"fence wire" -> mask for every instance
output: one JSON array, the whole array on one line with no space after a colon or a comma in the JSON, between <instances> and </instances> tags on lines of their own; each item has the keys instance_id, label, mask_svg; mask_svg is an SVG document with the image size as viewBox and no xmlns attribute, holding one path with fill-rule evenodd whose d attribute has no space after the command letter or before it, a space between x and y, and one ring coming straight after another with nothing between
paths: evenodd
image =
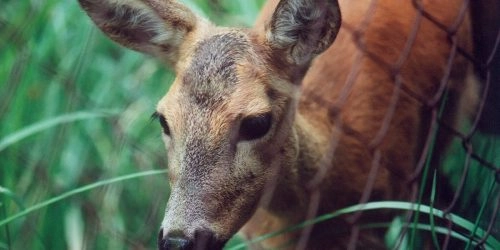
<instances>
[{"instance_id":1,"label":"fence wire","mask_svg":"<svg viewBox=\"0 0 500 250\"><path fill-rule=\"evenodd\" d=\"M338 129L355 137L372 150L373 162L359 204L369 203L375 179L380 169L381 151L379 147L388 132L398 104L402 95L408 96L421 105L431 117L428 132L413 172L407 183L411 192L410 201L415 204L424 204L443 211L443 219L435 221L431 218L414 211L406 212L402 224L407 226L400 230L398 241L392 247L405 249L416 241L414 227L417 223L427 223L431 226L441 226L443 231L437 237L437 229L431 227L429 235L420 235L421 239L431 240L420 247L440 249L456 249L468 247L485 248L487 237L500 238L500 222L499 213L500 195L499 191L500 169L498 154L498 145L490 143L492 137L498 136L500 129L499 123L500 107L497 99L500 86L500 48L500 3L496 1L463 1L452 25L441 22L437 13L430 11L422 1L413 0L412 3L417 13L411 30L407 35L406 43L397 60L387 61L385 56L372 52L365 42L365 33L377 8L378 1L373 0L362 25L354 27L347 27L362 55L390 72L394 88L390 106L387 110L382 125L374 138L369 138L344 124ZM439 81L439 86L432 96L427 96L411 89L406 83L402 72L405 62L411 59L411 51L421 30L422 22L429 22L447 37L450 48L448 62ZM452 125L446 118L446 105L456 105L457 103L447 103L450 99L450 88L451 76L457 69L453 68L455 60L460 57L472 64L479 82L479 100L476 106L472 103L467 103L473 110L471 117L462 117L460 123L470 123L464 130ZM304 92L322 105L330 107L331 116L340 121L340 114L347 97L348 90L335 101L323 99L312 92ZM475 46L474 50L462 46L457 36L461 25L465 23L470 13ZM353 225L349 242L349 249L356 249L362 224L361 219L363 212L361 210L347 219ZM470 232L460 229L452 218L453 214L462 216L474 223L476 228ZM318 216L316 212L320 201L320 191L315 191L312 195L307 220ZM311 232L311 226L303 231L298 249L305 249ZM344 88L352 90L356 76L349 75ZM308 186L313 187L320 185L323 176L317 176ZM328 154L323 160L324 168L328 168L333 156ZM352 72L357 73L361 58L354 59ZM454 141L448 152L446 160L444 156L448 141ZM458 234L466 238L465 242L459 243L454 234ZM332 139L331 150L336 150L338 141ZM411 241L410 245L403 243L405 239ZM475 234L481 229L485 231L480 234ZM448 180L437 176L447 176ZM435 191L440 193L436 198ZM450 179L454 179L449 187ZM317 175L325 174L326 170Z\"/></svg>"},{"instance_id":2,"label":"fence wire","mask_svg":"<svg viewBox=\"0 0 500 250\"><path fill-rule=\"evenodd\" d=\"M373 52L365 43L365 33L380 1L372 0L363 23L355 27L344 26L352 35L353 41L362 53L356 56L340 97L335 100L324 99L311 93L305 93L322 105L330 108L329 115L334 120L340 120L340 113L347 100L349 90L353 88L363 60L367 58L390 73L394 90L387 111L375 136L370 138L345 124L337 129L355 138L371 149L372 159L363 192L359 198L359 204L366 204L373 200L373 186L382 167L383 153L379 147L391 128L390 123L403 96L419 103L427 113L430 122L426 130L429 137L421 139L422 146L406 185L409 192L409 201L417 205L393 221L392 227L398 228L392 249L405 249L419 239L426 239L422 248L437 249L487 248L491 237L500 242L500 147L498 143L500 135L500 14L500 0L463 0L453 24L441 22L436 12L428 9L427 1L411 0L417 14L404 46L396 60L387 62L382 55ZM55 1L45 5L20 1L8 1L4 6L26 4L29 11L21 12L13 7L5 8L8 12L0 11L1 59L14 61L0 69L1 74L6 75L0 100L0 115L4 121L1 127L3 134L33 122L33 117L45 112L51 114L60 106L67 106L60 112L69 112L77 107L84 109L104 106L121 107L133 102L131 98L119 104L107 101L114 96L130 97L130 89L137 90L135 82L144 83L156 70L153 62L140 59L129 64L141 65L139 74L131 65L118 63L127 58L113 46L113 60L93 55L86 59L96 41L103 42L103 37L89 27L80 38L82 27L63 22L83 22L87 18L79 11L81 20L64 17L69 5L56 5L60 8L52 12L50 5L56 6ZM84 184L91 180L120 175L125 167L128 171L147 170L166 166L164 152L156 132L148 138L149 146L134 141L146 136L138 132L125 140L121 134L130 123L139 119L122 119L112 126L92 125L80 130L71 127L59 130L52 140L34 140L1 153L0 186L10 187L34 204L65 188ZM77 229L80 218L87 227L81 237L88 246L109 246L99 243L99 237L110 241L109 247L142 249L150 248L156 237L155 229L162 217L168 189L163 176L153 180L149 179L138 189L135 182L126 188L129 192L124 196L120 187L93 193L93 197L76 202L66 202L73 213L63 213L58 209L46 210L48 221L58 221L49 225L39 223L41 215L36 214L15 226L1 228L0 248L25 249L35 248L62 249L69 246L61 238L64 229L53 230L62 220ZM438 87L432 96L427 96L407 86L407 78L401 77L405 61L411 60L411 52L423 22L429 22L446 36L451 49ZM461 122L469 125L458 128L447 121L445 112L450 94L450 77L454 72L453 63L455 58L463 58L474 66L479 83L478 104L469 103L473 111L471 117L463 117ZM353 225L347 245L349 249L363 249L358 245L361 232L366 229L363 220L365 213L360 209L348 215L346 221ZM330 153L322 157L323 168L306 186L312 191L323 182L339 142L337 138L331 138ZM470 13L475 49L463 48L457 38L457 30ZM127 114L144 114L153 105L151 95L125 109ZM319 216L318 209L321 193L317 191L311 194L306 219L313 219ZM103 78L116 70L116 75L132 75L117 93L110 93L108 89L118 89L117 78ZM44 54L48 44L57 42L42 37L65 37L74 38L58 45L56 51ZM5 206L9 201L0 200L1 219L18 212L17 206ZM172 76L156 77L145 85L152 89L148 93L159 93L157 82L169 82ZM417 212L419 204L443 212L441 219ZM299 249L304 249L309 240L312 227L306 227L300 232ZM468 228L457 227L455 214L461 216L474 224ZM220 0L209 0L216 16L222 16L226 10L218 5ZM36 23L48 21L54 26L35 31L32 27L43 27ZM414 231L416 225L427 225L428 234ZM92 68L100 76L83 80L81 75L90 75ZM122 149L104 151L112 145L121 145ZM234 16L226 16L219 21L230 22ZM449 142L447 153L438 148ZM88 88L92 90L99 95L83 93ZM123 223L122 218L134 218L132 222ZM17 125L13 125L22 116L27 118ZM80 65L89 71L80 75ZM122 160L116 160L122 155L133 155ZM101 63L101 67L89 67L95 62ZM53 100L50 105L37 99ZM146 126L143 131L160 130ZM28 99L25 106L16 100ZM59 184L63 179L70 180L69 184ZM50 93L45 98L39 96L45 91ZM85 140L75 137L77 130ZM96 158L101 159L91 163L81 164ZM55 150L44 151L52 147L62 146ZM77 149L72 152L68 148L75 145ZM63 55L68 51L74 52L71 56ZM108 140L103 137L118 134ZM88 139L96 143L95 150ZM47 232L39 233L43 225ZM12 18L17 12L20 20ZM69 57L78 58L74 64ZM158 200L159 189L164 190ZM61 91L54 90L54 86L60 87ZM55 109L49 112L44 106ZM68 47L80 47L72 51ZM137 198L134 193L143 193ZM74 29L65 30L66 25Z\"/></svg>"}]
</instances>

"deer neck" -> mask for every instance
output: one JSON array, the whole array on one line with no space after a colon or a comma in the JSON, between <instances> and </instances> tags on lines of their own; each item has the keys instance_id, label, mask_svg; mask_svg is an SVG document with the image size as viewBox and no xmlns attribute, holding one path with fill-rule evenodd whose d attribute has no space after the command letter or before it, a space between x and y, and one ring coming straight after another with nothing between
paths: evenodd
<instances>
[{"instance_id":1,"label":"deer neck","mask_svg":"<svg viewBox=\"0 0 500 250\"><path fill-rule=\"evenodd\" d=\"M316 175L321 169L322 164L330 163L325 153L328 146L328 141L323 138L329 137L323 134L325 130L320 129L325 125L314 122L319 120L309 116L305 116L297 112L295 116L291 134L288 139L287 145L291 145L295 154L292 156L288 156L288 160L284 161L280 167L278 181L269 207L271 212L289 217L294 213L296 214L305 211L309 203L311 191L317 190L318 186L314 184L314 179ZM300 214L293 217L302 217Z\"/></svg>"}]
</instances>

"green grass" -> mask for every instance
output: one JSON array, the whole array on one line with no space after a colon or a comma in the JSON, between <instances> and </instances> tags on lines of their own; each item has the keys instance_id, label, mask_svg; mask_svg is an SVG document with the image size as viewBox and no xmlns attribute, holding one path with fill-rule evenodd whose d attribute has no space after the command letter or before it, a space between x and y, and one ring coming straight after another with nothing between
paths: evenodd
<instances>
[{"instance_id":1,"label":"green grass","mask_svg":"<svg viewBox=\"0 0 500 250\"><path fill-rule=\"evenodd\" d=\"M441 218L445 218L445 213L443 211L424 205L417 206L413 203L394 201L384 201L382 202L368 202L370 203L356 205L341 209L328 214L321 215L314 219L306 221L295 226L259 237L251 241L254 242L258 242L266 239L271 238L283 233L296 231L308 226L324 221L333 219L340 216L348 214L353 214L359 211L382 210L403 210L416 212L417 211L424 214L431 215ZM459 227L468 231L468 236L475 241L472 244L472 245L486 235L486 232L480 229L476 229L474 223L471 222L455 214L448 214L446 217ZM443 234L448 234L448 229L444 227L433 227L432 225L417 223L406 224L407 227ZM485 244L486 249L500 249L500 242L493 237L488 237ZM392 226L389 223L385 224L369 224L360 226L363 228L388 228ZM454 231L451 232L451 237L464 242L469 242L469 237L464 236ZM235 250L244 248L246 244L240 244L227 249Z\"/></svg>"},{"instance_id":2,"label":"green grass","mask_svg":"<svg viewBox=\"0 0 500 250\"><path fill-rule=\"evenodd\" d=\"M0 249L107 249L154 248L158 229L164 214L169 188L165 174L166 158L158 123L149 121L156 103L168 89L174 77L171 71L152 58L122 48L113 43L94 27L89 19L80 9L76 1L49 0L35 1L0 0L0 225ZM220 1L218 6L199 0L184 0L200 14L218 23L245 26L251 25L263 1L231 0ZM125 179L121 176L135 177Z\"/></svg>"},{"instance_id":3,"label":"green grass","mask_svg":"<svg viewBox=\"0 0 500 250\"><path fill-rule=\"evenodd\" d=\"M157 102L168 89L175 76L172 72L153 59L120 47L110 41L94 27L89 19L80 9L76 1L51 0L29 1L0 0L0 249L150 249L155 247L157 230L163 217L169 189L165 173L166 155L160 136L161 129L157 123L149 121ZM472 235L481 237L491 217L493 200L498 199L498 185L489 171L472 160L470 169L457 212L460 216L453 215L454 222ZM263 1L237 0L208 1L204 0L183 0L197 13L219 24L246 26L251 25ZM369 209L417 210L426 216L441 217L443 212L429 206L414 207L406 203L385 202L347 208L284 230L297 230L304 226L344 214ZM495 164L500 166L500 138L479 135L472 138L476 152ZM454 186L459 184L465 154L458 141L445 165ZM441 225L414 223L407 227L442 234L446 228ZM388 238L396 239L405 222L393 223ZM468 240L459 231L451 235L461 241ZM245 246L236 240L232 246L240 250ZM498 239L488 238L488 244L495 247ZM365 227L390 227L386 224ZM273 237L276 233L260 238Z\"/></svg>"}]
</instances>

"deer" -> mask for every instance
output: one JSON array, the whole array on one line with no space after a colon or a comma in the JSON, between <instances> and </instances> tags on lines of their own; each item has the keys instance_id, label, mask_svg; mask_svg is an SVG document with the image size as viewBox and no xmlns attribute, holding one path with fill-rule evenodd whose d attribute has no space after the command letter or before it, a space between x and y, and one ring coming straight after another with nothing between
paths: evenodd
<instances>
[{"instance_id":1,"label":"deer","mask_svg":"<svg viewBox=\"0 0 500 250\"><path fill-rule=\"evenodd\" d=\"M262 235L291 227L306 220L363 201L410 200L410 180L429 134L432 118L429 105L435 105L446 88L450 105L446 106L442 121L453 128L473 104L475 88L469 60L456 53L457 48L470 52L472 46L467 5L460 0L395 1L391 0L267 0L253 28L220 27L197 15L181 3L174 0L79 0L80 5L103 33L122 46L154 57L175 71L176 77L166 95L159 101L154 115L162 126L162 139L166 147L168 163L168 179L171 189L158 239L158 249L222 249L229 239L237 233L250 240ZM364 249L385 249L382 229L361 229L353 240L351 233L356 224L348 218L341 217L249 244L254 249L346 249L354 242L356 247ZM390 212L376 211L361 216L357 222L387 221L392 216ZM427 18L421 18L424 14L432 16L441 26ZM443 137L444 148L449 140Z\"/></svg>"}]
</instances>

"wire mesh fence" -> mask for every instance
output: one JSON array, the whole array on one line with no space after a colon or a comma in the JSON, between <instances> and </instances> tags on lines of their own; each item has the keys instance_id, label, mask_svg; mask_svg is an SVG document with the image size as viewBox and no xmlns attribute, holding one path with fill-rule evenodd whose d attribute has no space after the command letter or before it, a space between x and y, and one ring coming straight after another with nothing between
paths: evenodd
<instances>
[{"instance_id":1,"label":"wire mesh fence","mask_svg":"<svg viewBox=\"0 0 500 250\"><path fill-rule=\"evenodd\" d=\"M373 164L360 203L368 202L380 163L380 143L387 134L401 95L406 95L420 104L429 115L430 122L414 171L410 176L407 187L411 190L410 201L418 206L424 204L441 211L440 220L420 214L418 210L409 211L404 217L402 229L393 247L398 248L414 247L415 235L411 233L420 222L427 223L431 229L427 239L433 240L419 247L441 249L454 249L467 247L486 248L495 248L491 245L485 246L487 237L498 238L500 196L498 186L499 167L496 147L491 143L491 137L498 136L498 107L492 97L498 88L498 46L500 42L500 31L497 18L493 12L499 9L498 3L483 1L463 1L453 22L446 23L439 19L444 9L433 9L435 3L414 0L412 4L417 12L411 29L406 35L405 45L396 60L388 61L385 55L376 53L367 46L365 28L377 20L373 18L380 1L371 1L371 6L362 25L348 28L352 34L353 41L365 56L385 69L391 76L394 87L392 106L388 108L382 125L374 138L367 138L362 134L354 135L373 150ZM450 47L448 62L439 79L439 87L429 95L419 93L407 85L414 79L404 77L404 64L414 56L411 52L426 22L438 29L445 36ZM446 112L454 112L445 106L459 104L452 99L450 83L454 81L451 76L455 66L453 62L462 57L469 63L475 66L476 74L480 76L479 100L476 107L472 98L466 105L474 109L470 117L461 117L463 123L470 119L470 124L464 128L457 127L451 124ZM475 38L475 51L461 44L457 35L460 25L465 25L472 7L472 32ZM452 218L453 212L475 222L474 230L468 232L462 231ZM319 98L323 105L329 105L337 117L343 107L337 103ZM358 242L359 226L353 226L349 248L353 250ZM358 211L348 220L352 223L358 221L362 211ZM412 242L409 246L403 239L409 235ZM457 243L458 235L463 236L465 243ZM453 141L452 150L445 151L451 141ZM483 229L480 234L475 235L477 227ZM446 175L448 179L439 178L438 175ZM348 124L341 129L349 131ZM451 6L439 6L446 9ZM489 147L492 151L484 150Z\"/></svg>"},{"instance_id":2,"label":"wire mesh fence","mask_svg":"<svg viewBox=\"0 0 500 250\"><path fill-rule=\"evenodd\" d=\"M51 205L38 212L24 208L56 195L62 191L126 173L165 168L166 163L157 126L153 129L146 116L166 89L159 91L157 82L171 82L173 78L153 61L118 49L90 27L90 23L78 26L71 15L86 19L75 4L70 7L49 0L44 8L32 2L18 3L7 1L5 10L0 12L0 54L3 65L0 69L2 85L0 108L1 123L0 130L0 194L5 197L0 202L0 249L45 249L84 248L109 249L126 248L143 249L153 247L169 189L163 176L126 184L110 182L109 187L98 189L87 195L77 193L77 198L61 197L67 204L56 206ZM392 88L387 107L376 131L370 137L345 123L335 128L369 147L372 160L355 207L326 214L317 210L323 194L312 191L305 219L324 221L341 215L349 232L346 247L360 250L360 232L374 228L390 229L385 238L386 246L395 249L417 248L442 249L473 248L494 249L500 239L499 205L500 153L499 135L500 41L500 4L495 0L464 1L458 6L452 6L456 12L453 20L444 22L440 17L441 10L432 7L432 1L413 0L411 7L417 11L397 53L388 57L382 53L392 52L374 49L366 38L382 1L373 0L367 9L364 21L359 25L352 26L347 23L343 27L350 35L360 52L349 70L351 74L343 81L345 92L334 100L315 95L321 91L305 88L302 93L328 109L331 121L340 121L349 90L355 87L359 66L367 60L382 69L389 77ZM392 128L391 122L399 110L397 105L405 101L419 103L427 123L420 133L418 153L416 159L406 159L413 168L394 195L412 203L377 203L372 200L383 201L373 189L387 160L381 146ZM440 72L436 87L426 92L411 87L405 66L415 58L414 47L421 35L422 25L439 30L438 35L446 38L449 51L447 59ZM99 108L99 112L65 117L56 124L71 124L20 144L21 136L14 140L17 145L6 140L16 131L40 119L47 119L55 114ZM477 104L471 99L462 105L469 109L469 115L459 117L459 127L450 116L459 105L454 91L466 86L452 86L462 80L453 77L467 75L455 61L473 65L479 86ZM231 23L238 16L238 24L248 24L249 17L231 9L240 8L247 3L230 7L222 1L185 1L202 10L221 24ZM338 138L331 138L330 151L321 160L325 167L306 185L311 191L324 182L324 172L328 171L339 142ZM298 232L298 248L305 249L315 224L306 224L289 229ZM459 37L460 27L469 21L470 12L475 48L463 44ZM372 211L392 211L383 224L366 223L365 216ZM18 217L16 224L4 221L26 211L31 211ZM22 16L12 14L22 8L17 5L26 5ZM108 118L97 123L87 120L102 116ZM126 107L122 115L118 115L116 107ZM429 52L441 46L432 44L427 47ZM61 13L70 8L75 9L66 16ZM165 191L160 200L157 193L160 189ZM58 41L53 37L65 37L66 41ZM37 131L52 127L48 124ZM64 235L64 241L54 235ZM77 44L78 49L71 48L71 44ZM49 151L47 145L53 145L54 149ZM116 82L123 86L117 89Z\"/></svg>"}]
</instances>

